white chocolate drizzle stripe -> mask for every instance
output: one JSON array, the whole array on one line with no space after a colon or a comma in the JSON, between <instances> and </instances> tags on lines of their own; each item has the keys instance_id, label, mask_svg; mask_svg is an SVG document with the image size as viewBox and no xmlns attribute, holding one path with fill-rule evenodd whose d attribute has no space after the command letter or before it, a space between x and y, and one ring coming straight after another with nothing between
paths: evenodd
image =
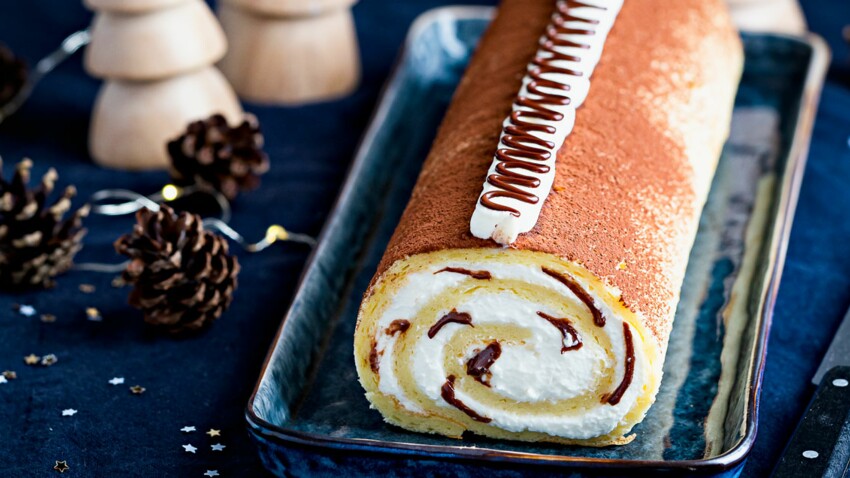
<instances>
[{"instance_id":1,"label":"white chocolate drizzle stripe","mask_svg":"<svg viewBox=\"0 0 850 478\"><path fill-rule=\"evenodd\" d=\"M573 128L577 108L585 101L590 85L589 79L601 56L604 43L624 0L560 0L540 42L540 46L523 79L521 88L514 102L511 114L504 122L497 151L470 221L470 231L475 237L493 240L504 245L514 243L519 234L530 231L537 223L545 198L549 195L554 180L557 152Z\"/></svg>"}]
</instances>

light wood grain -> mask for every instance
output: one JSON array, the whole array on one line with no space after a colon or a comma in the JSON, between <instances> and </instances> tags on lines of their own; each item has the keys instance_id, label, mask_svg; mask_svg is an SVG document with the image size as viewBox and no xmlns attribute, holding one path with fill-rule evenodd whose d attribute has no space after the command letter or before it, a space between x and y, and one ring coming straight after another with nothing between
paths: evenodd
<instances>
[{"instance_id":1,"label":"light wood grain","mask_svg":"<svg viewBox=\"0 0 850 478\"><path fill-rule=\"evenodd\" d=\"M803 15L797 0L727 0L734 22L739 29L748 31L769 32L777 32L793 34L802 34L806 32L807 26Z\"/></svg>"},{"instance_id":2,"label":"light wood grain","mask_svg":"<svg viewBox=\"0 0 850 478\"><path fill-rule=\"evenodd\" d=\"M358 84L360 72L359 53L353 19L349 9L344 8L309 17L278 17L258 15L223 3L219 11L221 22L230 42L230 50L219 65L240 96L249 101L279 104L295 104L333 99L350 93Z\"/></svg>"},{"instance_id":3,"label":"light wood grain","mask_svg":"<svg viewBox=\"0 0 850 478\"><path fill-rule=\"evenodd\" d=\"M100 11L108 11L120 13L137 13L164 8L186 2L191 0L83 0L84 5L91 10Z\"/></svg>"},{"instance_id":4,"label":"light wood grain","mask_svg":"<svg viewBox=\"0 0 850 478\"><path fill-rule=\"evenodd\" d=\"M286 16L309 16L318 15L333 10L338 10L344 8L350 8L355 2L355 0L219 0L220 4L226 3L232 6L241 8L257 15Z\"/></svg>"},{"instance_id":5,"label":"light wood grain","mask_svg":"<svg viewBox=\"0 0 850 478\"><path fill-rule=\"evenodd\" d=\"M95 104L89 139L90 152L97 163L109 167L134 170L169 168L170 163L166 149L167 142L182 133L190 122L207 117L215 113L223 113L230 123L242 119L242 110L237 98L221 73L214 67L207 67L192 73L158 81L145 82L125 81L108 81L101 90Z\"/></svg>"},{"instance_id":6,"label":"light wood grain","mask_svg":"<svg viewBox=\"0 0 850 478\"><path fill-rule=\"evenodd\" d=\"M92 40L85 53L85 67L91 75L104 78L128 80L156 80L195 70L214 63L223 57L227 48L226 38L217 20L203 0L189 0L171 7L135 14L128 14L105 11L97 13L92 26Z\"/></svg>"}]
</instances>

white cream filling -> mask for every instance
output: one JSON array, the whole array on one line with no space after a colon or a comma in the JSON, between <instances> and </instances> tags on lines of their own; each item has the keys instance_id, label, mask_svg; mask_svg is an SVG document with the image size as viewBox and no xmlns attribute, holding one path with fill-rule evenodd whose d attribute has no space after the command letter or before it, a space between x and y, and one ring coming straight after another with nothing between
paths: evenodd
<instances>
[{"instance_id":1,"label":"white cream filling","mask_svg":"<svg viewBox=\"0 0 850 478\"><path fill-rule=\"evenodd\" d=\"M598 297L593 301L607 319L606 326L594 330L607 336L612 348L604 351L596 342L584 336L582 348L561 353L563 336L555 326L537 315L538 310L557 317L558 312L538 304L530 303L507 291L493 293L481 290L470 294L462 303L448 304L430 321L428 327L453 308L471 314L473 324L481 328L488 324L511 324L528 331L531 337L522 344L484 334L480 343L467 349L463 357L456 358L461 368L479 350L494 340L500 341L501 355L491 367L490 383L492 390L510 402L530 403L559 401L577 397L599 389L602 377L614 370L614 387L619 384L625 373L625 346L622 324ZM491 263L450 263L407 275L405 284L400 288L378 322L377 349L381 354L379 360L379 390L412 412L423 413L423 408L405 394L392 366L381 366L393 363L394 349L398 336L390 336L382 332L394 319L412 319L433 297L471 278L452 272L433 273L446 266L489 271L494 279L511 279L551 289L583 307L582 303L567 287L543 272L538 266ZM634 405L646 380L643 373L645 357L637 333L633 330L635 365L633 380L618 404L599 403L584 413L569 415L527 415L505 407L493 407L478 402L456 388L455 396L478 414L492 419L490 425L512 432L533 431L567 438L586 439L604 435L615 429ZM444 368L445 347L456 333L470 326L448 322L432 340L425 335L414 345L411 358L413 380L418 390L440 407L453 408L440 395L448 373ZM457 381L473 379L465 375Z\"/></svg>"},{"instance_id":2,"label":"white cream filling","mask_svg":"<svg viewBox=\"0 0 850 478\"><path fill-rule=\"evenodd\" d=\"M544 148L551 154L547 161L533 161L550 167L547 173L538 173L522 170L522 175L533 176L539 180L539 185L533 188L517 186L520 190L529 192L539 199L534 204L507 197L497 197L494 202L515 210L520 214L516 216L509 211L500 211L483 206L480 198L489 192L501 189L485 181L470 222L470 231L475 237L493 240L502 244L512 244L520 234L530 231L537 222L544 202L550 192L554 181L557 152L574 127L576 110L586 99L590 86L590 78L601 56L605 41L624 0L583 0L588 4L603 8L583 7L570 8L569 12L572 16L598 22L590 26L587 22L567 21L565 26L580 29L591 28L596 32L592 35L580 34L567 34L556 36L560 40L571 41L588 47L582 48L559 46L552 48L556 53L577 57L578 61L558 60L551 62L553 66L578 72L582 75L547 73L540 77L570 87L567 92L543 88L544 93L570 97L570 103L566 105L546 105L546 108L562 114L563 118L558 121L524 118L527 122L552 126L556 129L553 134L541 132L530 133L536 137L554 143L554 148ZM523 79L518 96L538 99L536 95L527 90L533 78L528 73ZM547 59L554 55L541 45L546 40L543 36L536 57ZM495 157L486 177L496 173L496 168L501 161ZM514 104L512 111L531 112L530 108ZM505 135L504 130L500 138L498 148L513 149L503 143ZM502 125L510 124L510 115ZM533 69L534 65L529 65L529 72Z\"/></svg>"}]
</instances>

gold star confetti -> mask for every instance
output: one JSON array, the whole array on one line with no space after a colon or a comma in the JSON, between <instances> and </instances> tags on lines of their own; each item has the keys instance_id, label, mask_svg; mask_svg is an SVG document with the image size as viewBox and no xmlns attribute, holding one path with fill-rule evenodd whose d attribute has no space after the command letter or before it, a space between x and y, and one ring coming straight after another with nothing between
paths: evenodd
<instances>
[{"instance_id":1,"label":"gold star confetti","mask_svg":"<svg viewBox=\"0 0 850 478\"><path fill-rule=\"evenodd\" d=\"M58 360L57 356L53 354L48 354L41 358L41 365L44 366L48 366L48 367L56 363Z\"/></svg>"},{"instance_id":2,"label":"gold star confetti","mask_svg":"<svg viewBox=\"0 0 850 478\"><path fill-rule=\"evenodd\" d=\"M52 314L42 314L40 318L41 321L45 323L52 323L56 321L56 316Z\"/></svg>"},{"instance_id":3,"label":"gold star confetti","mask_svg":"<svg viewBox=\"0 0 850 478\"><path fill-rule=\"evenodd\" d=\"M80 284L78 287L80 291L80 292L88 294L90 294L96 291L96 287L94 285L85 283L84 284Z\"/></svg>"},{"instance_id":4,"label":"gold star confetti","mask_svg":"<svg viewBox=\"0 0 850 478\"><path fill-rule=\"evenodd\" d=\"M86 310L86 315L88 320L98 322L102 321L102 317L98 309L94 307L87 307Z\"/></svg>"},{"instance_id":5,"label":"gold star confetti","mask_svg":"<svg viewBox=\"0 0 850 478\"><path fill-rule=\"evenodd\" d=\"M126 281L120 276L118 276L112 279L111 283L112 287L118 288L123 287L126 285Z\"/></svg>"},{"instance_id":6,"label":"gold star confetti","mask_svg":"<svg viewBox=\"0 0 850 478\"><path fill-rule=\"evenodd\" d=\"M130 392L137 395L143 394L146 390L147 389L139 385L134 385L129 388Z\"/></svg>"},{"instance_id":7,"label":"gold star confetti","mask_svg":"<svg viewBox=\"0 0 850 478\"><path fill-rule=\"evenodd\" d=\"M41 359L42 358L34 354L30 354L30 355L24 357L24 360L25 364L30 365L34 365L38 364Z\"/></svg>"},{"instance_id":8,"label":"gold star confetti","mask_svg":"<svg viewBox=\"0 0 850 478\"><path fill-rule=\"evenodd\" d=\"M220 436L220 430L214 429L211 429L205 433L211 437Z\"/></svg>"},{"instance_id":9,"label":"gold star confetti","mask_svg":"<svg viewBox=\"0 0 850 478\"><path fill-rule=\"evenodd\" d=\"M70 468L65 460L60 461L56 460L53 469L59 472L59 473L63 473L69 469Z\"/></svg>"},{"instance_id":10,"label":"gold star confetti","mask_svg":"<svg viewBox=\"0 0 850 478\"><path fill-rule=\"evenodd\" d=\"M624 271L628 269L628 267L625 261L620 261L617 266L617 269L621 271Z\"/></svg>"},{"instance_id":11,"label":"gold star confetti","mask_svg":"<svg viewBox=\"0 0 850 478\"><path fill-rule=\"evenodd\" d=\"M15 371L10 370L6 370L2 372L2 376L8 380L13 380L17 378L17 375Z\"/></svg>"}]
</instances>

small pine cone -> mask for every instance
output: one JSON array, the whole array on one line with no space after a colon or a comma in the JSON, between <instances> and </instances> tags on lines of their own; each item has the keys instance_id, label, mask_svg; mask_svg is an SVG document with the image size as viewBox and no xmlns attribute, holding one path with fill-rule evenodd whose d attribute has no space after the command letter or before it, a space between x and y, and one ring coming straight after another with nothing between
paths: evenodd
<instances>
[{"instance_id":1,"label":"small pine cone","mask_svg":"<svg viewBox=\"0 0 850 478\"><path fill-rule=\"evenodd\" d=\"M168 151L172 161L174 180L182 185L195 184L217 190L230 200L234 199L240 191L252 190L260 185L260 176L269 169L269 160L263 149L263 139L257 118L247 113L241 124L235 127L230 127L223 115L217 114L205 120L191 123L184 134L168 143Z\"/></svg>"},{"instance_id":2,"label":"small pine cone","mask_svg":"<svg viewBox=\"0 0 850 478\"><path fill-rule=\"evenodd\" d=\"M76 195L76 189L69 185L61 196L50 206L47 201L54 188L58 176L55 170L50 169L43 177L40 185L32 190L28 189L32 165L32 161L25 159L19 163L11 181L6 181L2 174L2 161L0 161L0 287L22 287L29 286L52 287L55 283L53 278L72 267L74 255L82 248L81 240L86 233L81 221L89 212L89 205L81 207L65 220L64 216L71 209L71 199Z\"/></svg>"},{"instance_id":3,"label":"small pine cone","mask_svg":"<svg viewBox=\"0 0 850 478\"><path fill-rule=\"evenodd\" d=\"M0 44L0 106L4 105L12 99L23 87L26 82L28 75L28 71L26 63L22 60L14 55L12 51L4 45Z\"/></svg>"},{"instance_id":4,"label":"small pine cone","mask_svg":"<svg viewBox=\"0 0 850 478\"><path fill-rule=\"evenodd\" d=\"M124 281L135 286L129 297L129 304L142 310L147 323L163 327L173 333L188 332L198 330L221 315L231 303L233 292L237 286L237 276L240 269L237 259L229 254L227 242L224 238L204 229L200 216L183 212L178 215L168 206L162 205L157 213L144 208L136 214L137 222L132 233L124 235L115 242L116 251L132 258L123 275Z\"/></svg>"}]
</instances>

